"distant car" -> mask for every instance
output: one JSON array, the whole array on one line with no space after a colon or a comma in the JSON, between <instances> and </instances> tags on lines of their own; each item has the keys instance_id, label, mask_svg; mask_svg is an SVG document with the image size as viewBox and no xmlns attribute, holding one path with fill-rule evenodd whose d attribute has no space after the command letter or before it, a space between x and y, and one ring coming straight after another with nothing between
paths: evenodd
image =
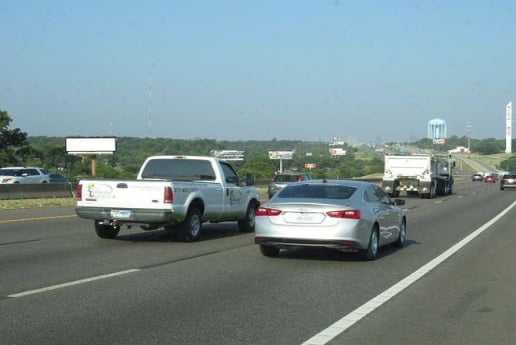
<instances>
[{"instance_id":1,"label":"distant car","mask_svg":"<svg viewBox=\"0 0 516 345\"><path fill-rule=\"evenodd\" d=\"M366 260L376 260L380 246L391 244L402 248L406 242L407 230L406 216L399 206L406 203L401 199L391 199L378 185L369 182L349 180L312 180L285 186L271 199L257 208L255 220L255 243L259 245L263 256L274 257L279 255L281 249L296 247L322 247L345 251L360 251Z\"/></svg>"},{"instance_id":2,"label":"distant car","mask_svg":"<svg viewBox=\"0 0 516 345\"><path fill-rule=\"evenodd\" d=\"M507 188L516 188L516 174L504 174L500 180L500 190L504 190Z\"/></svg>"},{"instance_id":3,"label":"distant car","mask_svg":"<svg viewBox=\"0 0 516 345\"><path fill-rule=\"evenodd\" d=\"M471 178L473 182L477 182L475 181L482 182L484 180L484 176L482 174L478 173L474 174L473 174Z\"/></svg>"},{"instance_id":4,"label":"distant car","mask_svg":"<svg viewBox=\"0 0 516 345\"><path fill-rule=\"evenodd\" d=\"M287 185L293 183L301 181L307 181L312 179L308 174L302 173L280 173L275 175L269 183L268 188L268 194L269 200L276 193Z\"/></svg>"},{"instance_id":5,"label":"distant car","mask_svg":"<svg viewBox=\"0 0 516 345\"><path fill-rule=\"evenodd\" d=\"M48 172L44 169L37 167L6 167L0 169L0 183L5 184L16 184L21 183L25 184L30 183L50 183L50 178Z\"/></svg>"},{"instance_id":6,"label":"distant car","mask_svg":"<svg viewBox=\"0 0 516 345\"><path fill-rule=\"evenodd\" d=\"M496 181L495 177L491 175L486 175L484 178L484 182L489 183L495 183Z\"/></svg>"},{"instance_id":7,"label":"distant car","mask_svg":"<svg viewBox=\"0 0 516 345\"><path fill-rule=\"evenodd\" d=\"M50 183L67 183L69 182L68 178L64 176L59 174L51 173L50 175L49 173Z\"/></svg>"}]
</instances>

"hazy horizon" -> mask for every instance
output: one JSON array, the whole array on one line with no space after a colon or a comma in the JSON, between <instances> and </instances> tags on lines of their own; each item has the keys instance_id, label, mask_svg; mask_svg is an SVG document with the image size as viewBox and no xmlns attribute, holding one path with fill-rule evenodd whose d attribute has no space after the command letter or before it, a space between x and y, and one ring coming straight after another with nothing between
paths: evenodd
<instances>
[{"instance_id":1,"label":"hazy horizon","mask_svg":"<svg viewBox=\"0 0 516 345\"><path fill-rule=\"evenodd\" d=\"M30 0L21 2L5 2L0 5L0 19L10 35L4 35L0 69L2 84L0 91L0 109L8 112L13 120L11 125L33 136L86 136L157 137L183 139L201 138L232 141L247 140L273 140L329 141L334 137L360 142L409 142L411 138L426 138L428 121L437 118L447 121L448 135L467 136L469 123L471 138L505 140L505 105L516 98L516 49L513 43L516 30L516 3L507 0L458 2L440 1L425 2L401 1L228 1L104 1L72 2L61 0L46 2Z\"/></svg>"}]
</instances>

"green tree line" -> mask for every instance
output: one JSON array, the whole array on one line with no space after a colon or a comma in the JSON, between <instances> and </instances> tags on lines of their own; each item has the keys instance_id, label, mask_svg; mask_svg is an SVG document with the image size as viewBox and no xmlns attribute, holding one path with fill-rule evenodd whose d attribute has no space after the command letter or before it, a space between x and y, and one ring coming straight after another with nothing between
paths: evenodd
<instances>
[{"instance_id":1,"label":"green tree line","mask_svg":"<svg viewBox=\"0 0 516 345\"><path fill-rule=\"evenodd\" d=\"M97 157L97 176L108 178L134 178L144 160L150 155L210 155L211 150L237 150L245 152L245 159L241 161L234 161L233 164L240 175L252 174L257 179L270 179L280 167L279 160L269 160L269 151L294 151L293 160L282 160L283 171L306 171L315 178L351 178L383 173L383 151L369 145L353 146L346 144L340 146L347 152L344 156L330 156L328 143L276 139L260 141L253 140L245 141L220 141L212 139L191 139L118 137L116 141L117 151L112 155L102 155ZM18 128L10 129L11 118L7 112L0 110L0 166L40 166L52 172L59 172L69 177L72 181L91 174L91 157L66 154L65 137L30 136ZM444 145L436 145L429 139L422 139L414 143L405 143L404 145L440 152L445 152L458 146L468 146L468 137L451 136ZM469 138L471 151L483 154L502 153L505 148L505 141L492 138L480 140ZM516 171L516 159L514 155L501 163L499 169ZM305 163L316 164L314 169L305 169ZM386 153L398 153L402 151L386 151ZM516 147L516 140L513 140L513 147Z\"/></svg>"},{"instance_id":2,"label":"green tree line","mask_svg":"<svg viewBox=\"0 0 516 345\"><path fill-rule=\"evenodd\" d=\"M208 139L197 139L189 140L165 138L148 138L120 137L116 140L116 152L112 155L101 155L96 157L97 163L97 176L113 178L134 178L145 159L152 155L210 155L211 150L235 150L244 151L245 158L241 161L233 161L232 164L240 175L252 174L256 179L269 179L279 170L280 160L269 160L269 151L294 151L293 160L282 160L283 171L304 171L309 173L315 178L349 178L377 173L383 171L383 159L370 148L355 148L348 145L343 146L347 154L343 156L330 156L328 143L279 140L265 141L220 141ZM34 151L32 156L24 161L31 165L40 165L51 170L62 170L73 180L77 176L81 177L90 175L91 157L68 155L65 151L65 137L49 137L40 136L27 138ZM310 170L305 168L306 163L316 164L316 168ZM361 152L362 158L357 158L356 152ZM364 155L363 151L370 151Z\"/></svg>"}]
</instances>

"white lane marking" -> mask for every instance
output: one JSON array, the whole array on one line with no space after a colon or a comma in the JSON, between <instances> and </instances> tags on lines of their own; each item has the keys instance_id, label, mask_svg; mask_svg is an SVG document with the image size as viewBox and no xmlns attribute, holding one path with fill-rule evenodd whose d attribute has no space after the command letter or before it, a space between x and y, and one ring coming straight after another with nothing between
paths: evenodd
<instances>
[{"instance_id":1,"label":"white lane marking","mask_svg":"<svg viewBox=\"0 0 516 345\"><path fill-rule=\"evenodd\" d=\"M513 203L496 216L476 230L438 256L408 276L342 318L330 326L303 343L301 345L322 345L326 344L334 338L342 333L387 301L398 294L403 290L425 275L458 251L482 233L512 209L516 204L516 200Z\"/></svg>"},{"instance_id":2,"label":"white lane marking","mask_svg":"<svg viewBox=\"0 0 516 345\"><path fill-rule=\"evenodd\" d=\"M82 279L61 284L55 285L33 290L12 294L6 297L15 298L22 297L30 295L49 291L62 288L94 281L118 276L136 272L141 270L139 269L131 269L127 270L103 275Z\"/></svg>"},{"instance_id":3,"label":"white lane marking","mask_svg":"<svg viewBox=\"0 0 516 345\"><path fill-rule=\"evenodd\" d=\"M1 219L0 224L6 223L21 222L31 221L48 220L67 218L76 217L78 216L76 215L63 215L61 216L56 216L36 217L30 218L16 219L2 220Z\"/></svg>"}]
</instances>

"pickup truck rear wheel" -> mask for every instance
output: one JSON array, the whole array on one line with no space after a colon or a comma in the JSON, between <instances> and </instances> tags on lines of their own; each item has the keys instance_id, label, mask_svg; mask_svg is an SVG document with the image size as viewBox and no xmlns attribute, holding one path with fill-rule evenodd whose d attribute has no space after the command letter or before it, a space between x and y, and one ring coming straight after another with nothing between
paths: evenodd
<instances>
[{"instance_id":1,"label":"pickup truck rear wheel","mask_svg":"<svg viewBox=\"0 0 516 345\"><path fill-rule=\"evenodd\" d=\"M256 203L254 202L250 202L247 208L246 214L244 218L238 220L238 224L240 232L252 232L254 231L255 223Z\"/></svg>"},{"instance_id":2,"label":"pickup truck rear wheel","mask_svg":"<svg viewBox=\"0 0 516 345\"><path fill-rule=\"evenodd\" d=\"M201 232L201 224L202 224L200 212L197 208L190 208L185 219L180 227L180 235L182 240L188 242L192 242L196 241L200 238Z\"/></svg>"},{"instance_id":3,"label":"pickup truck rear wheel","mask_svg":"<svg viewBox=\"0 0 516 345\"><path fill-rule=\"evenodd\" d=\"M114 227L110 225L100 224L96 222L95 223L95 229L97 236L103 239L114 239L118 234L120 230L120 227Z\"/></svg>"}]
</instances>

